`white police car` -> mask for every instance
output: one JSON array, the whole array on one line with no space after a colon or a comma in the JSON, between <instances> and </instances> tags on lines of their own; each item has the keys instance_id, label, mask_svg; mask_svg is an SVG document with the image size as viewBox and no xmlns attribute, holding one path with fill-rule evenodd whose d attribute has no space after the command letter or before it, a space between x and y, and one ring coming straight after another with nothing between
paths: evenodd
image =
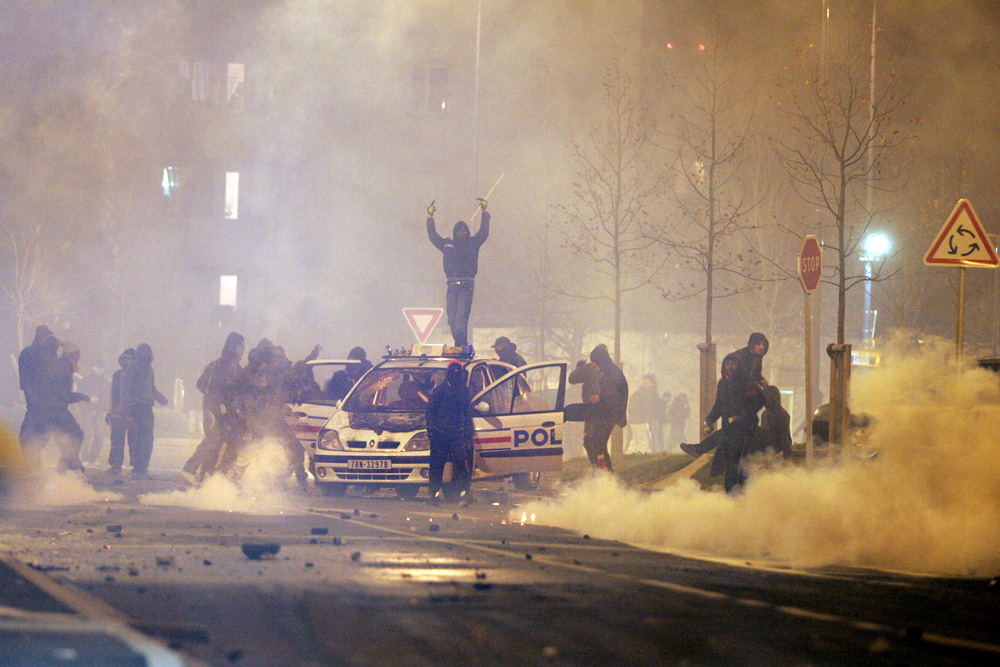
<instances>
[{"instance_id":1,"label":"white police car","mask_svg":"<svg viewBox=\"0 0 1000 667\"><path fill-rule=\"evenodd\" d=\"M389 355L360 379L320 431L310 454L316 485L329 495L343 495L350 485L394 488L399 497L412 498L428 481L430 445L423 418L431 391L445 380L447 365L457 359L467 370L474 411L475 441L475 480L512 476L515 486L526 491L537 487L541 473L562 468L562 432L567 370L566 362L535 363L518 369L499 361L444 354L444 346L415 346L414 351Z\"/></svg>"}]
</instances>

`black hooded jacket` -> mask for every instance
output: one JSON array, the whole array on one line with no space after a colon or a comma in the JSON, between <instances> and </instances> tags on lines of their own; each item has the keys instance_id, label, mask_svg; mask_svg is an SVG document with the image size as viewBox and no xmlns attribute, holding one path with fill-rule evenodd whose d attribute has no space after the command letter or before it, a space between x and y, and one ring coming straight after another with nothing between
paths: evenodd
<instances>
[{"instance_id":1,"label":"black hooded jacket","mask_svg":"<svg viewBox=\"0 0 1000 667\"><path fill-rule=\"evenodd\" d=\"M748 435L757 424L757 414L764 402L762 393L748 394L746 374L741 364L731 376L723 375L718 382L715 402L705 421L709 425L722 418L722 432L731 437ZM727 361L734 359L740 364L740 352L727 354L723 361L723 369L725 369Z\"/></svg>"},{"instance_id":2,"label":"black hooded jacket","mask_svg":"<svg viewBox=\"0 0 1000 667\"><path fill-rule=\"evenodd\" d=\"M591 351L590 360L600 368L601 374L599 384L600 405L602 406L605 418L620 426L624 427L627 423L627 408L629 393L628 383L622 371L611 359L606 345L600 343Z\"/></svg>"},{"instance_id":3,"label":"black hooded jacket","mask_svg":"<svg viewBox=\"0 0 1000 667\"><path fill-rule=\"evenodd\" d=\"M755 332L750 335L747 346L735 352L739 357L740 362L743 373L749 382L759 386L763 383L762 368L763 357L767 352L769 348L769 341L763 333ZM753 353L754 346L762 342L764 345L764 352L759 356Z\"/></svg>"},{"instance_id":4,"label":"black hooded jacket","mask_svg":"<svg viewBox=\"0 0 1000 667\"><path fill-rule=\"evenodd\" d=\"M37 391L39 382L41 381L42 365L40 358L43 340L53 332L45 325L39 325L36 329L35 336L31 344L24 348L20 353L18 359L19 384L21 390L25 392L26 401L30 407L34 399L34 395Z\"/></svg>"},{"instance_id":5,"label":"black hooded jacket","mask_svg":"<svg viewBox=\"0 0 1000 667\"><path fill-rule=\"evenodd\" d=\"M454 225L452 238L443 238L437 233L433 218L427 217L427 233L432 244L443 253L443 266L446 277L450 280L465 279L473 279L478 271L478 257L480 248L488 238L490 226L490 214L486 211L482 211L482 219L479 229L476 234L462 240L457 240L457 232L461 229L469 230L467 223L460 221Z\"/></svg>"},{"instance_id":6,"label":"black hooded jacket","mask_svg":"<svg viewBox=\"0 0 1000 667\"><path fill-rule=\"evenodd\" d=\"M434 390L427 406L425 416L428 433L432 441L461 441L469 444L473 443L474 427L472 418L471 397L466 380L467 375L465 370L459 363L454 363L449 366L446 381Z\"/></svg>"}]
</instances>

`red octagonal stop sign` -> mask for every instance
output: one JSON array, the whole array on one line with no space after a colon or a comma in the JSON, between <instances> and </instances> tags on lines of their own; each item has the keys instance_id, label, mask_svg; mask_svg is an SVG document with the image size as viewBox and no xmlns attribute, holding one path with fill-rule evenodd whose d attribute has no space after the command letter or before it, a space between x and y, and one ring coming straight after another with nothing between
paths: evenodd
<instances>
[{"instance_id":1,"label":"red octagonal stop sign","mask_svg":"<svg viewBox=\"0 0 1000 667\"><path fill-rule=\"evenodd\" d=\"M818 287L822 273L822 249L816 237L811 234L804 238L798 259L798 275L806 293L814 293Z\"/></svg>"}]
</instances>

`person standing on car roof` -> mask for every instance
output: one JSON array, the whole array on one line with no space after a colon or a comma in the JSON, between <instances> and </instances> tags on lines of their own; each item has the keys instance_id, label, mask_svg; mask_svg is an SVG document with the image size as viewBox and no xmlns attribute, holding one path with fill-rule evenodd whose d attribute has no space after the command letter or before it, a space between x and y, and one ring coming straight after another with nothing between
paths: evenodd
<instances>
[{"instance_id":1,"label":"person standing on car roof","mask_svg":"<svg viewBox=\"0 0 1000 667\"><path fill-rule=\"evenodd\" d=\"M442 498L444 469L447 463L451 463L453 471L447 496L468 503L472 501L470 492L474 458L474 428L472 416L471 397L467 384L467 372L459 361L452 361L447 368L446 380L433 391L425 412L425 422L430 443L429 492L431 504L438 504Z\"/></svg>"},{"instance_id":2,"label":"person standing on car roof","mask_svg":"<svg viewBox=\"0 0 1000 667\"><path fill-rule=\"evenodd\" d=\"M527 365L524 359L517 351L517 346L507 336L499 336L496 340L492 347L496 352L500 361L507 363L517 368Z\"/></svg>"},{"instance_id":3,"label":"person standing on car roof","mask_svg":"<svg viewBox=\"0 0 1000 667\"><path fill-rule=\"evenodd\" d=\"M486 211L487 203L485 199L479 198L479 211L481 215L481 224L476 234L471 236L468 224L461 220L454 225L451 239L441 237L437 232L433 216L436 209L433 200L427 208L427 217L426 224L428 236L432 244L443 253L443 266L448 285L446 303L448 322L456 347L465 347L468 343L468 323L471 311L480 248L488 238L490 227L490 214Z\"/></svg>"}]
</instances>

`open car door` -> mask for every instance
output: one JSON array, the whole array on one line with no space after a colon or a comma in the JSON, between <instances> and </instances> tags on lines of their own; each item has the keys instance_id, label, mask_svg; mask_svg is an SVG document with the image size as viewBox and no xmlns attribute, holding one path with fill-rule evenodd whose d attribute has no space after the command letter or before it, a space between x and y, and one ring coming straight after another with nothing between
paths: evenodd
<instances>
[{"instance_id":1,"label":"open car door","mask_svg":"<svg viewBox=\"0 0 1000 667\"><path fill-rule=\"evenodd\" d=\"M307 362L299 370L286 415L286 422L291 428L300 445L311 455L318 433L338 408L343 399L353 386L353 381L345 374L348 368L362 362L354 360L316 360Z\"/></svg>"},{"instance_id":2,"label":"open car door","mask_svg":"<svg viewBox=\"0 0 1000 667\"><path fill-rule=\"evenodd\" d=\"M511 371L481 391L472 399L477 475L484 476L554 471L561 469L563 451L562 438L567 371L567 362L548 362L528 365Z\"/></svg>"}]
</instances>

